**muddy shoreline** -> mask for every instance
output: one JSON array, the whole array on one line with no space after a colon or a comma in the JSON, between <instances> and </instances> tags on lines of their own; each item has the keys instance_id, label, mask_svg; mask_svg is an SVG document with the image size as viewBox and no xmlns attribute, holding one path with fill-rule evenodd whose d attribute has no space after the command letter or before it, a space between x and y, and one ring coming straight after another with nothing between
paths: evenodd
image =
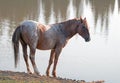
<instances>
[{"instance_id":1,"label":"muddy shoreline","mask_svg":"<svg viewBox=\"0 0 120 83\"><path fill-rule=\"evenodd\" d=\"M0 69L0 83L4 83L2 82L7 83L13 83L11 82L18 83L104 83L104 81L103 80L97 81L87 82L84 80L75 80L63 78L58 77L58 78L44 76L40 76L32 74L28 74L24 72L20 72L6 71L1 71Z\"/></svg>"}]
</instances>

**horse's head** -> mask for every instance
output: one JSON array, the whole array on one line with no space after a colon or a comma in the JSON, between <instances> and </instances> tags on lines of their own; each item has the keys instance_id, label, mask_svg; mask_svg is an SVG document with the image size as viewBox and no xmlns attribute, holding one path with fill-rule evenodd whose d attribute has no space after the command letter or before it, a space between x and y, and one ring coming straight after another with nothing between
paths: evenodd
<instances>
[{"instance_id":1,"label":"horse's head","mask_svg":"<svg viewBox=\"0 0 120 83\"><path fill-rule=\"evenodd\" d=\"M90 37L89 28L87 24L88 24L86 18L82 19L81 16L78 20L77 33L82 36L85 40L86 42L90 41Z\"/></svg>"}]
</instances>

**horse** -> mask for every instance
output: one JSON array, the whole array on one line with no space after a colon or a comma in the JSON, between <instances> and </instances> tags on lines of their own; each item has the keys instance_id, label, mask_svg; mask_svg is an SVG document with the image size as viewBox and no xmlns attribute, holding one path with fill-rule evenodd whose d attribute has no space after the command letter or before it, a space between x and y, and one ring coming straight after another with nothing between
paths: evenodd
<instances>
[{"instance_id":1,"label":"horse","mask_svg":"<svg viewBox=\"0 0 120 83\"><path fill-rule=\"evenodd\" d=\"M32 64L33 69L35 74L40 75L40 74L36 65L35 60L35 55L36 49L43 50L51 50L49 61L49 63L46 71L46 75L49 76L49 74L50 68L53 62L54 62L52 73L53 77L56 77L56 68L58 61L59 56L62 50L65 46L69 40L70 39L76 34L78 33L86 42L90 41L90 36L88 24L86 18L86 16L83 20L81 17L79 18L70 19L66 21L53 24L45 25L39 22L31 20L28 20L24 21L18 25L13 34L12 39L13 47L14 51L14 55L15 67L17 67L17 65L19 58L19 42L21 43L23 51L23 55L25 63L26 63L27 71L28 73L32 74L31 70L30 69L28 61L27 46L30 48L30 53L29 57Z\"/></svg>"}]
</instances>

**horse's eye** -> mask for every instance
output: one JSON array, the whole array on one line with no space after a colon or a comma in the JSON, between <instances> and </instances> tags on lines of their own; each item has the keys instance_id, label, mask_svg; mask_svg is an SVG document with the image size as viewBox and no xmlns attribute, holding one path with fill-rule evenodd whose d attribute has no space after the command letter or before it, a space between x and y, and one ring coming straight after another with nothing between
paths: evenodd
<instances>
[{"instance_id":1,"label":"horse's eye","mask_svg":"<svg viewBox=\"0 0 120 83\"><path fill-rule=\"evenodd\" d=\"M87 27L83 26L83 30L84 29Z\"/></svg>"},{"instance_id":2,"label":"horse's eye","mask_svg":"<svg viewBox=\"0 0 120 83\"><path fill-rule=\"evenodd\" d=\"M76 26L79 27L79 25Z\"/></svg>"},{"instance_id":3,"label":"horse's eye","mask_svg":"<svg viewBox=\"0 0 120 83\"><path fill-rule=\"evenodd\" d=\"M84 25L82 28L83 32L85 32L86 31L86 27Z\"/></svg>"}]
</instances>

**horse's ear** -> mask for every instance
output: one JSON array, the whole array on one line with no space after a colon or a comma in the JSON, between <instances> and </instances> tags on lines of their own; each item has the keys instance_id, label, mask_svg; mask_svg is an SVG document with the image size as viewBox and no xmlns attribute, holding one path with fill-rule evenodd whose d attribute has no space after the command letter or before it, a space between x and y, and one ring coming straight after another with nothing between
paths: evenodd
<instances>
[{"instance_id":1,"label":"horse's ear","mask_svg":"<svg viewBox=\"0 0 120 83\"><path fill-rule=\"evenodd\" d=\"M83 23L86 23L87 22L86 17L83 19Z\"/></svg>"},{"instance_id":2,"label":"horse's ear","mask_svg":"<svg viewBox=\"0 0 120 83\"><path fill-rule=\"evenodd\" d=\"M86 26L88 29L89 29L86 17L85 17L83 21L83 22Z\"/></svg>"},{"instance_id":3,"label":"horse's ear","mask_svg":"<svg viewBox=\"0 0 120 83\"><path fill-rule=\"evenodd\" d=\"M82 19L82 16L80 16L80 19Z\"/></svg>"},{"instance_id":4,"label":"horse's ear","mask_svg":"<svg viewBox=\"0 0 120 83\"><path fill-rule=\"evenodd\" d=\"M86 17L85 16L84 21L86 21Z\"/></svg>"},{"instance_id":5,"label":"horse's ear","mask_svg":"<svg viewBox=\"0 0 120 83\"><path fill-rule=\"evenodd\" d=\"M83 20L81 15L80 18L81 23L83 23Z\"/></svg>"}]
</instances>

